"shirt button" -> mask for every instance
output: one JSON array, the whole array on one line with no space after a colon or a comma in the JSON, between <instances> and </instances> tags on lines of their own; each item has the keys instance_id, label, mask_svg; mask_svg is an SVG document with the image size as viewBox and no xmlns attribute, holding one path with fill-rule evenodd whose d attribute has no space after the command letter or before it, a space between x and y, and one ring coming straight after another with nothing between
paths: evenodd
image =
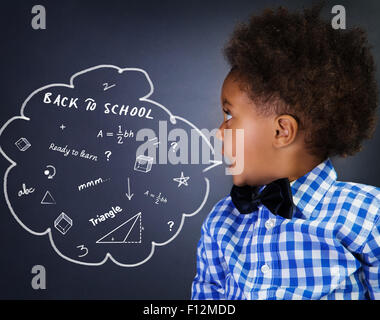
<instances>
[{"instance_id":1,"label":"shirt button","mask_svg":"<svg viewBox=\"0 0 380 320\"><path fill-rule=\"evenodd\" d=\"M269 219L265 222L265 226L267 230L269 230L273 228L275 224L275 221L273 219Z\"/></svg>"},{"instance_id":2,"label":"shirt button","mask_svg":"<svg viewBox=\"0 0 380 320\"><path fill-rule=\"evenodd\" d=\"M261 268L262 273L264 273L264 274L269 272L270 271L270 267L266 264L264 264Z\"/></svg>"},{"instance_id":3,"label":"shirt button","mask_svg":"<svg viewBox=\"0 0 380 320\"><path fill-rule=\"evenodd\" d=\"M339 275L339 267L332 267L331 270L332 275Z\"/></svg>"}]
</instances>

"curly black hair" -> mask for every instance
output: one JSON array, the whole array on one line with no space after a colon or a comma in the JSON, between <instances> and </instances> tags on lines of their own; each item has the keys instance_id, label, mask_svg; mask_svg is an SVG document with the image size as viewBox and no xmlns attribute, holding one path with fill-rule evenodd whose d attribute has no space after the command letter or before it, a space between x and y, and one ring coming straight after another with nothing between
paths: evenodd
<instances>
[{"instance_id":1,"label":"curly black hair","mask_svg":"<svg viewBox=\"0 0 380 320\"><path fill-rule=\"evenodd\" d=\"M260 15L252 15L248 23L239 23L224 48L223 52L233 72L237 74L243 89L249 94L250 98L260 106L259 114L288 114L293 116L299 124L299 129L305 131L305 144L310 153L318 157L351 156L361 150L363 140L372 138L377 122L376 114L378 94L375 76L375 65L365 31L357 27L344 30L334 30L329 22L325 21L319 16L324 5L320 3L300 12L291 13L285 8L267 9Z\"/></svg>"}]
</instances>

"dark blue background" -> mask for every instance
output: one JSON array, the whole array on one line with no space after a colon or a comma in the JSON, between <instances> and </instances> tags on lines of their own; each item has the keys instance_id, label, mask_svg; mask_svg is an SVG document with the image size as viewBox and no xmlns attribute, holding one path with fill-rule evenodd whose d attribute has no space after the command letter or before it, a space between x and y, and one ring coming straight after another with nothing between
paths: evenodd
<instances>
[{"instance_id":1,"label":"dark blue background","mask_svg":"<svg viewBox=\"0 0 380 320\"><path fill-rule=\"evenodd\" d=\"M122 67L137 67L147 71L155 84L155 98L175 114L190 120L200 128L216 128L222 119L219 103L220 87L229 68L221 55L222 48L237 22L248 18L250 13L259 13L263 8L282 4L292 9L310 5L311 1L119 1L102 1L10 1L2 4L0 26L2 43L1 48L1 100L0 117L1 125L13 116L18 115L22 103L33 90L50 83L67 82L72 74L89 67L101 64L112 64ZM0 201L0 239L1 247L0 270L0 298L59 299L189 299L191 283L196 271L196 246L200 236L201 224L214 204L229 192L231 185L231 178L223 175L223 168L219 167L211 173L211 193L203 210L194 217L187 219L179 236L172 243L157 249L153 257L145 264L136 268L121 268L109 262L100 267L86 267L73 264L57 256L46 237L36 237L23 230L10 214L2 193ZM380 137L378 130L373 139L365 143L365 148L359 155L346 159L332 159L340 180L352 181L380 186L380 155L378 149ZM376 1L328 1L323 14L328 18L333 17L329 12L335 3L346 6L348 26L358 24L368 31L376 61L380 61L380 45L378 31L380 24L379 15L380 3ZM32 18L31 9L36 4L44 5L47 11L47 30L34 31L30 24ZM47 290L33 290L30 284L32 277L31 268L38 264L45 266L47 273ZM3 157L0 161L0 168L2 176L9 164Z\"/></svg>"}]
</instances>

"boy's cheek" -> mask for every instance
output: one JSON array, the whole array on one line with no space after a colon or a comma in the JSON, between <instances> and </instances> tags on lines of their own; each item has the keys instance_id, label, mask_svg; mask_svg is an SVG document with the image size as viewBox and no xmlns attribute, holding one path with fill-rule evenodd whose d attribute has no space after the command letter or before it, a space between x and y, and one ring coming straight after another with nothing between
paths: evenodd
<instances>
[{"instance_id":1,"label":"boy's cheek","mask_svg":"<svg viewBox=\"0 0 380 320\"><path fill-rule=\"evenodd\" d=\"M233 130L224 130L224 144L223 146L224 150L224 154L229 160L230 164L234 164L233 168L229 168L230 174L236 175L242 173L244 169L244 145L245 147L244 138L244 129L235 129Z\"/></svg>"},{"instance_id":2,"label":"boy's cheek","mask_svg":"<svg viewBox=\"0 0 380 320\"><path fill-rule=\"evenodd\" d=\"M237 130L236 130L233 148L234 155L235 161L235 165L233 169L233 174L238 175L242 174L244 170L245 164L245 157L246 149L245 151L246 146L245 141L245 132L243 129L239 129Z\"/></svg>"},{"instance_id":3,"label":"boy's cheek","mask_svg":"<svg viewBox=\"0 0 380 320\"><path fill-rule=\"evenodd\" d=\"M223 132L223 152L224 156L228 157L230 160L235 157L236 151L236 144L234 140L236 136L237 135L233 132L236 130L228 129L224 129Z\"/></svg>"}]
</instances>

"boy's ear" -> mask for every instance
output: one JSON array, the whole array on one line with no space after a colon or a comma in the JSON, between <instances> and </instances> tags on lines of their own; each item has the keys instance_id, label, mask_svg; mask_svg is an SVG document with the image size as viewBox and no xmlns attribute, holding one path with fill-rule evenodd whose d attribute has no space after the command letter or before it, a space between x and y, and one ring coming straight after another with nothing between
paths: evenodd
<instances>
[{"instance_id":1,"label":"boy's ear","mask_svg":"<svg viewBox=\"0 0 380 320\"><path fill-rule=\"evenodd\" d=\"M288 145L292 143L295 139L297 134L298 128L298 124L294 117L285 114L276 117L274 121L274 126L275 132L273 144L276 147L283 147Z\"/></svg>"}]
</instances>

